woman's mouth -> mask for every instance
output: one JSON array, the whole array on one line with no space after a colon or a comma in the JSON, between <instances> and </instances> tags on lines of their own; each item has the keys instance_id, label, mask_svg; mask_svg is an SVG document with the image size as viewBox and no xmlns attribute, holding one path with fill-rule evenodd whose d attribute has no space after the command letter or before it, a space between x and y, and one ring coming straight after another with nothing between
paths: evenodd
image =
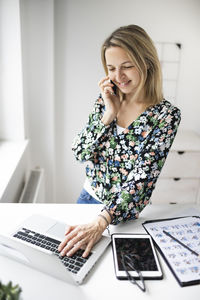
<instances>
[{"instance_id":1,"label":"woman's mouth","mask_svg":"<svg viewBox=\"0 0 200 300\"><path fill-rule=\"evenodd\" d=\"M131 80L123 82L118 82L118 86L122 88L127 86L131 81Z\"/></svg>"}]
</instances>

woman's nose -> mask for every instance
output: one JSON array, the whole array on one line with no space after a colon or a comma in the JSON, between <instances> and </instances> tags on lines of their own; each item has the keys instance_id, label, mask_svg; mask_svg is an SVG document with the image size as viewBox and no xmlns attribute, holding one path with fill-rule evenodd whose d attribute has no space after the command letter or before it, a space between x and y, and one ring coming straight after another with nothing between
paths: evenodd
<instances>
[{"instance_id":1,"label":"woman's nose","mask_svg":"<svg viewBox=\"0 0 200 300\"><path fill-rule=\"evenodd\" d=\"M115 78L116 76L116 81L120 82L123 78L124 76L124 74L122 70L118 69L119 70L116 70Z\"/></svg>"}]
</instances>

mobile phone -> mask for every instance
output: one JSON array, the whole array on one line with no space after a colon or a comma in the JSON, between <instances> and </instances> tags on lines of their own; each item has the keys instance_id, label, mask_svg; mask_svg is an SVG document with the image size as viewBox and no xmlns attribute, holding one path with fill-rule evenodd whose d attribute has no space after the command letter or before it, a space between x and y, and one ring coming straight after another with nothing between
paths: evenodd
<instances>
[{"instance_id":1,"label":"mobile phone","mask_svg":"<svg viewBox=\"0 0 200 300\"><path fill-rule=\"evenodd\" d=\"M115 84L111 79L110 81L114 86L112 88L114 94L116 95L117 90L117 86Z\"/></svg>"},{"instance_id":2,"label":"mobile phone","mask_svg":"<svg viewBox=\"0 0 200 300\"><path fill-rule=\"evenodd\" d=\"M123 255L129 256L133 262L133 266L137 262L137 270L140 271L144 279L162 279L163 275L156 251L150 235L146 234L112 234L112 244L114 264L116 277L121 280L127 280L127 274L124 268L123 259ZM138 272L132 268L127 266L129 272L133 278L138 279L139 277Z\"/></svg>"}]
</instances>

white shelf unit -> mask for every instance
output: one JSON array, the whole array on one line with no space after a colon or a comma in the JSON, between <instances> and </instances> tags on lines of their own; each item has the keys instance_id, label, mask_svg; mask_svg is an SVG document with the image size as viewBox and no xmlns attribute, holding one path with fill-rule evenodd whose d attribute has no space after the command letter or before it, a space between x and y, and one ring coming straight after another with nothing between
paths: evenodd
<instances>
[{"instance_id":1,"label":"white shelf unit","mask_svg":"<svg viewBox=\"0 0 200 300\"><path fill-rule=\"evenodd\" d=\"M192 131L178 131L177 135L168 156L159 178L157 182L156 187L152 194L151 201L153 203L177 203L182 204L187 203L196 204L200 204L200 136Z\"/></svg>"}]
</instances>

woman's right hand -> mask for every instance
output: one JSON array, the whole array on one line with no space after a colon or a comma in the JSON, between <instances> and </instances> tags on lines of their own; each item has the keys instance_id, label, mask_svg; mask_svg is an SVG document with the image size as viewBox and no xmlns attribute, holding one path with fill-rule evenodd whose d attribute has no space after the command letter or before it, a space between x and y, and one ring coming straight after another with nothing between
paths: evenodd
<instances>
[{"instance_id":1,"label":"woman's right hand","mask_svg":"<svg viewBox=\"0 0 200 300\"><path fill-rule=\"evenodd\" d=\"M109 76L108 76L99 81L99 85L103 99L105 104L106 110L103 117L101 121L106 125L108 125L116 118L121 104L120 101L119 96L114 94L112 89L114 85L110 82L110 80Z\"/></svg>"}]
</instances>

